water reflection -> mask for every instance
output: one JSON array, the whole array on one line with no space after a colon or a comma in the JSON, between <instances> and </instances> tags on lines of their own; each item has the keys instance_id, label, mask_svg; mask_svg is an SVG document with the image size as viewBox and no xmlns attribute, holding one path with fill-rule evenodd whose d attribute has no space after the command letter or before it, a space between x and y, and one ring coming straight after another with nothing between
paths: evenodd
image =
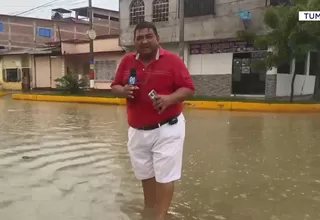
<instances>
[{"instance_id":1,"label":"water reflection","mask_svg":"<svg viewBox=\"0 0 320 220\"><path fill-rule=\"evenodd\" d=\"M0 219L48 220L53 219L79 220L84 219L139 219L139 212L142 207L142 198L140 184L133 176L126 148L127 128L125 108L121 106L112 106L54 103L14 101L0 99L0 196ZM317 209L320 198L320 162L320 151L317 144L320 139L319 115L245 113L186 110L185 114L187 119L187 131L184 164L183 180L177 184L177 191L171 212L172 219L269 220L283 220L320 219L320 213Z\"/></svg>"}]
</instances>

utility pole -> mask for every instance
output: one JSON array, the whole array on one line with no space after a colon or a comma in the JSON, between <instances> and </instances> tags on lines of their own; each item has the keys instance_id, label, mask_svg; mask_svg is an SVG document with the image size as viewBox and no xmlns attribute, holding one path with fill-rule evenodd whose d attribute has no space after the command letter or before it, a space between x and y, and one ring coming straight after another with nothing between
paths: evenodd
<instances>
[{"instance_id":1,"label":"utility pole","mask_svg":"<svg viewBox=\"0 0 320 220\"><path fill-rule=\"evenodd\" d=\"M183 61L184 61L184 50L185 46L184 41L184 1L186 0L179 0L179 32L179 54Z\"/></svg>"},{"instance_id":2,"label":"utility pole","mask_svg":"<svg viewBox=\"0 0 320 220\"><path fill-rule=\"evenodd\" d=\"M94 83L95 75L94 71L95 67L94 56L94 39L96 38L96 34L93 27L93 13L92 4L92 0L88 0L89 19L90 29L88 32L88 34L90 41L90 72L89 76L90 80L90 90L93 91L94 89Z\"/></svg>"}]
</instances>

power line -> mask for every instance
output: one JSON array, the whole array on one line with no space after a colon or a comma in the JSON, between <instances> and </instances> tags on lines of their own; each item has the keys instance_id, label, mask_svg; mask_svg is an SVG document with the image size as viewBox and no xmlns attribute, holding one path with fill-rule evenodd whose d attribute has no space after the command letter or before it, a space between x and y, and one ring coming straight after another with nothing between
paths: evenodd
<instances>
[{"instance_id":1,"label":"power line","mask_svg":"<svg viewBox=\"0 0 320 220\"><path fill-rule=\"evenodd\" d=\"M24 5L1 5L1 7L10 8L28 8L31 6L29 5L30 6Z\"/></svg>"},{"instance_id":2,"label":"power line","mask_svg":"<svg viewBox=\"0 0 320 220\"><path fill-rule=\"evenodd\" d=\"M77 2L78 0L60 0L54 0L49 2L48 2L44 4L38 6L27 10L25 11L20 12L13 15L18 16L23 15L35 12L41 10L41 9L50 7L58 4L59 5L63 4L64 3L69 3L65 6L69 5L73 5L83 3L87 1L83 1Z\"/></svg>"},{"instance_id":3,"label":"power line","mask_svg":"<svg viewBox=\"0 0 320 220\"><path fill-rule=\"evenodd\" d=\"M14 15L18 16L29 12L36 10L37 9L38 9L49 6L53 3L57 2L58 1L60 0L54 0L52 1L51 1L36 7L30 9L19 13Z\"/></svg>"},{"instance_id":4,"label":"power line","mask_svg":"<svg viewBox=\"0 0 320 220\"><path fill-rule=\"evenodd\" d=\"M66 6L69 6L76 5L84 3L87 3L87 0L82 1L69 4L64 5Z\"/></svg>"}]
</instances>

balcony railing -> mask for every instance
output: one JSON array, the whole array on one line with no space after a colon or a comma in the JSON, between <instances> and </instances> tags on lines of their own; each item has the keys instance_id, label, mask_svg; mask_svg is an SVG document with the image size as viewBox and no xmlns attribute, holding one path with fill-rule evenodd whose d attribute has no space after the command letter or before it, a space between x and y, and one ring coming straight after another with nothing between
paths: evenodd
<instances>
[{"instance_id":1,"label":"balcony railing","mask_svg":"<svg viewBox=\"0 0 320 220\"><path fill-rule=\"evenodd\" d=\"M184 0L185 13L185 17L192 17L208 15L214 15L215 13L215 1L213 0Z\"/></svg>"}]
</instances>

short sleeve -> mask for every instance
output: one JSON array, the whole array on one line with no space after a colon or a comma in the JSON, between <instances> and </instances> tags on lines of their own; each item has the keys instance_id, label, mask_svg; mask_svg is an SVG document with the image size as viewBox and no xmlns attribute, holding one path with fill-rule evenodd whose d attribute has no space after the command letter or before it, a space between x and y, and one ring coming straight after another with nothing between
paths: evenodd
<instances>
[{"instance_id":1,"label":"short sleeve","mask_svg":"<svg viewBox=\"0 0 320 220\"><path fill-rule=\"evenodd\" d=\"M114 81L111 83L111 87L116 85L120 85L124 86L123 83L123 78L126 64L127 56L125 56L121 61L117 69Z\"/></svg>"},{"instance_id":2,"label":"short sleeve","mask_svg":"<svg viewBox=\"0 0 320 220\"><path fill-rule=\"evenodd\" d=\"M187 88L193 91L195 91L195 87L189 71L188 70L185 64L182 60L181 58L176 55L174 55L174 84L175 90L179 89L180 88Z\"/></svg>"}]
</instances>

